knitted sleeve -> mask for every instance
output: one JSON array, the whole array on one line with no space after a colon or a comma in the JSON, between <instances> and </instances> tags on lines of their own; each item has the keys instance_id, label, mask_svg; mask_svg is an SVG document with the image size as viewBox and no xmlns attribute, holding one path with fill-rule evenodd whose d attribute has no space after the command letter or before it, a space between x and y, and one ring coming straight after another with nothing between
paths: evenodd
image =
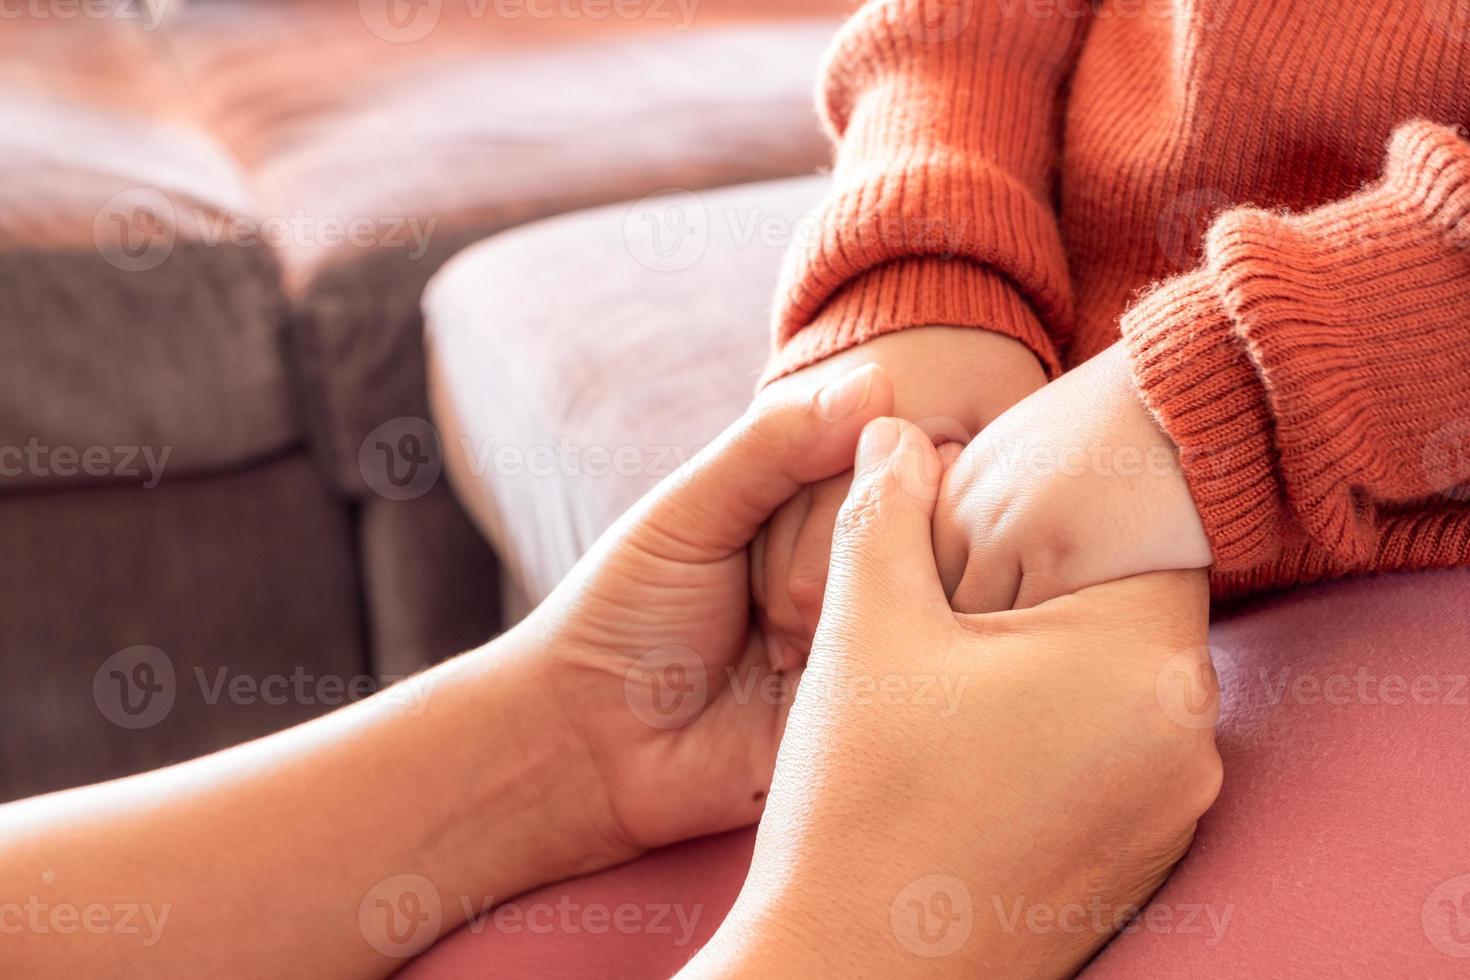
<instances>
[{"instance_id":1,"label":"knitted sleeve","mask_svg":"<svg viewBox=\"0 0 1470 980\"><path fill-rule=\"evenodd\" d=\"M1470 146L1454 130L1414 121L1393 134L1382 180L1343 200L1295 216L1242 208L1221 215L1209 230L1202 267L1157 288L1125 313L1121 324L1137 382L1150 409L1181 450L1185 473L1212 544L1219 592L1235 592L1358 571L1447 565L1470 561Z\"/></svg>"},{"instance_id":2,"label":"knitted sleeve","mask_svg":"<svg viewBox=\"0 0 1470 980\"><path fill-rule=\"evenodd\" d=\"M1060 95L1089 19L1088 0L1062 0L1040 5L994 0L880 0L868 4L845 25L827 55L821 105L836 146L833 187L787 260L776 302L773 351L765 382L882 334L928 323L979 327L1011 335L1029 346L1053 376L1060 370L1056 348L1072 317L1065 258L1051 200L1061 114Z\"/></svg>"}]
</instances>

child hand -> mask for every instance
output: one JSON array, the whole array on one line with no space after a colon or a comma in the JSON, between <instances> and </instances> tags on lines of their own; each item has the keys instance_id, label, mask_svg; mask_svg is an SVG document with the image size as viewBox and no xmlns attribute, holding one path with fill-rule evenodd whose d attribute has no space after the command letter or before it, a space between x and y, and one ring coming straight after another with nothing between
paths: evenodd
<instances>
[{"instance_id":1,"label":"child hand","mask_svg":"<svg viewBox=\"0 0 1470 980\"><path fill-rule=\"evenodd\" d=\"M879 363L893 381L896 397L894 415L917 423L936 444L964 444L993 419L1046 382L1045 372L1031 349L1009 337L985 330L934 326L913 328L883 335L772 383L761 393L757 403L789 398L793 391L814 393L828 380L867 362ZM853 475L849 471L803 489L775 513L752 547L752 597L761 623L771 637L772 664L778 671L793 668L805 660L821 613L834 524Z\"/></svg>"},{"instance_id":2,"label":"child hand","mask_svg":"<svg viewBox=\"0 0 1470 980\"><path fill-rule=\"evenodd\" d=\"M1176 448L1152 418L1133 385L1124 348L1118 344L1029 397L1001 416L967 447L945 476L934 523L935 548L942 579L956 611L970 613L1029 607L1081 588L1150 571L1202 568L1211 564L1210 546L1179 464Z\"/></svg>"}]
</instances>

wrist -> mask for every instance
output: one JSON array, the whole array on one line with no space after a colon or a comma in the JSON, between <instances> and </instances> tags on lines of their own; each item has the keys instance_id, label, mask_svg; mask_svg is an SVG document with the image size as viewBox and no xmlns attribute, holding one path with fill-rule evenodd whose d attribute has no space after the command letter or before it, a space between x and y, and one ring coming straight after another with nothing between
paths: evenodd
<instances>
[{"instance_id":1,"label":"wrist","mask_svg":"<svg viewBox=\"0 0 1470 980\"><path fill-rule=\"evenodd\" d=\"M769 384L758 398L795 391L812 394L828 381L864 363L879 363L891 377L896 391L894 415L919 424L936 440L967 441L1008 408L1047 383L1046 370L1031 349L1014 338L981 328L933 325L892 332L846 350Z\"/></svg>"},{"instance_id":2,"label":"wrist","mask_svg":"<svg viewBox=\"0 0 1470 980\"><path fill-rule=\"evenodd\" d=\"M469 789L459 795L483 856L483 864L469 857L476 852L460 843L445 848L445 860L460 866L497 867L499 896L507 897L537 886L619 863L636 855L617 834L610 807L584 743L554 693L553 664L536 630L517 627L485 646L446 665L454 670L436 683L437 689L457 689L453 726L455 740L469 747L472 761L464 774Z\"/></svg>"},{"instance_id":3,"label":"wrist","mask_svg":"<svg viewBox=\"0 0 1470 980\"><path fill-rule=\"evenodd\" d=\"M678 976L683 980L707 980L777 976L884 975L875 969L877 959L870 954L871 936L857 935L841 936L841 928L834 925L844 919L836 914L815 913L804 906L809 902L835 904L837 900L818 887L810 892L806 903L792 895L785 900L762 889L751 875L735 904L709 942Z\"/></svg>"}]
</instances>

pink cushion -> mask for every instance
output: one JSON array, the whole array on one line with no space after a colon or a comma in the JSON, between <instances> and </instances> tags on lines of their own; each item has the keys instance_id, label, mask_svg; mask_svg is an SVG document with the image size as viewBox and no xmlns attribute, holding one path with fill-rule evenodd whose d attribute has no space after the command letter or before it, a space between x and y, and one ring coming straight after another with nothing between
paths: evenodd
<instances>
[{"instance_id":1,"label":"pink cushion","mask_svg":"<svg viewBox=\"0 0 1470 980\"><path fill-rule=\"evenodd\" d=\"M751 856L755 830L751 829L693 841L660 850L630 864L534 891L484 916L438 944L398 974L399 980L423 980L487 978L662 977L672 976L714 933L737 897Z\"/></svg>"},{"instance_id":2,"label":"pink cushion","mask_svg":"<svg viewBox=\"0 0 1470 980\"><path fill-rule=\"evenodd\" d=\"M1203 822L1192 850L1143 915L1083 972L1089 979L1150 977L1231 978L1338 977L1464 977L1470 961L1470 842L1462 831L1469 794L1462 773L1470 748L1466 681L1470 652L1470 569L1369 579L1316 587L1264 600L1220 618L1211 632L1227 690L1219 737L1227 774L1222 796ZM732 902L748 862L752 830L670 847L631 864L534 892L517 904L547 906L535 932L513 916L463 929L437 944L401 975L414 980L467 977L566 976L668 977L711 935ZM649 924L656 908L668 905L671 930L588 929L584 911L628 905ZM977 894L975 916L997 915L993 905ZM696 922L685 943L676 911Z\"/></svg>"},{"instance_id":3,"label":"pink cushion","mask_svg":"<svg viewBox=\"0 0 1470 980\"><path fill-rule=\"evenodd\" d=\"M725 427L748 403L766 355L769 313L785 240L802 232L801 220L827 186L824 177L777 181L621 204L542 221L486 240L453 258L431 283L424 300L430 370L446 467L467 509L496 548L515 583L532 602L542 599L597 537L640 495ZM648 235L650 228L663 232L662 251Z\"/></svg>"}]
</instances>

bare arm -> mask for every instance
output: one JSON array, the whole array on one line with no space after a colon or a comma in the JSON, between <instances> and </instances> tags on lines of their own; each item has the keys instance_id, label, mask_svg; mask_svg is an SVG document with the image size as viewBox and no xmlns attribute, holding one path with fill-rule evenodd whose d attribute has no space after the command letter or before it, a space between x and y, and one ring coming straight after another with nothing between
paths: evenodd
<instances>
[{"instance_id":1,"label":"bare arm","mask_svg":"<svg viewBox=\"0 0 1470 980\"><path fill-rule=\"evenodd\" d=\"M4 881L4 974L19 976L381 976L488 903L618 857L598 837L594 805L579 796L574 745L545 718L555 716L523 638L513 634L355 705L285 732L170 768L0 807L0 881Z\"/></svg>"}]
</instances>

